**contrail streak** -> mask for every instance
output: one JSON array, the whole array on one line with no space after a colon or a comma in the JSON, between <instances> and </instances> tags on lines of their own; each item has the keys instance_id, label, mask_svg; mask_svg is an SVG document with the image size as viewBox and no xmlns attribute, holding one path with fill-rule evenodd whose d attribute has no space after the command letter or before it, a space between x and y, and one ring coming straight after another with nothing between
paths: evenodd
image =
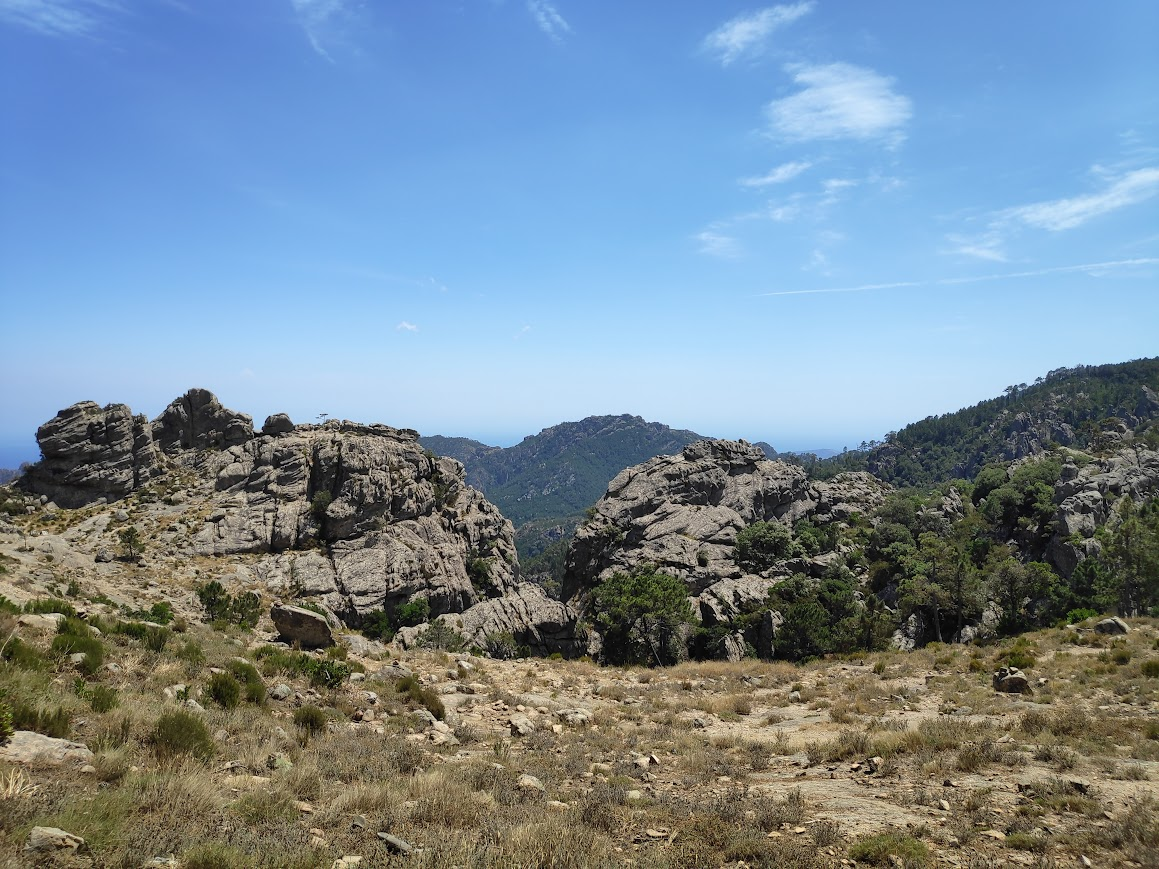
<instances>
[{"instance_id":1,"label":"contrail streak","mask_svg":"<svg viewBox=\"0 0 1159 869\"><path fill-rule=\"evenodd\" d=\"M920 281L908 281L862 285L850 287L779 291L757 294L758 297L840 293L852 293L878 290L919 287L924 286L944 286L975 283L1007 279L1014 279L1119 267L1129 267L1159 264L1159 258L1138 258L1133 259L1047 268L1035 270L957 278L948 278Z\"/></svg>"}]
</instances>

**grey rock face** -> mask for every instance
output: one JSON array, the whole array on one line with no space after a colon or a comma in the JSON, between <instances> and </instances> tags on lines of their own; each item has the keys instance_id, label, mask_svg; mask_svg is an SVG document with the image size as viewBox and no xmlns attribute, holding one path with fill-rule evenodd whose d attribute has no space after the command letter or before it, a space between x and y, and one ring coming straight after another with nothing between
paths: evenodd
<instances>
[{"instance_id":1,"label":"grey rock face","mask_svg":"<svg viewBox=\"0 0 1159 869\"><path fill-rule=\"evenodd\" d=\"M866 514L882 502L889 487L864 473L842 475L826 483L811 483L802 467L766 458L762 449L744 442L717 441L690 443L680 455L658 457L622 472L610 484L606 495L595 506L593 516L577 530L568 558L564 584L564 599L571 600L615 572L627 572L647 562L686 583L703 620L709 624L728 619L743 603L763 600L778 577L745 573L732 559L737 532L756 521L780 521L787 524L809 516L823 522L844 520L855 512ZM810 572L812 565L805 560L797 568Z\"/></svg>"},{"instance_id":2,"label":"grey rock face","mask_svg":"<svg viewBox=\"0 0 1159 869\"><path fill-rule=\"evenodd\" d=\"M1113 635L1124 635L1129 633L1130 629L1126 622L1117 617L1111 617L1099 621L1094 627L1095 631L1102 634Z\"/></svg>"},{"instance_id":3,"label":"grey rock face","mask_svg":"<svg viewBox=\"0 0 1159 869\"><path fill-rule=\"evenodd\" d=\"M333 645L334 641L330 626L325 616L304 608L281 604L276 604L271 609L270 616L280 635L291 642L296 642L304 648L321 648Z\"/></svg>"},{"instance_id":4,"label":"grey rock face","mask_svg":"<svg viewBox=\"0 0 1159 869\"><path fill-rule=\"evenodd\" d=\"M28 469L18 482L22 489L44 495L63 508L79 508L103 498L114 500L121 498L162 472L161 456L152 439L149 425L143 416L134 416L126 404L111 404L103 408L91 401L83 401L64 409L37 430L37 439L43 459Z\"/></svg>"},{"instance_id":5,"label":"grey rock face","mask_svg":"<svg viewBox=\"0 0 1159 869\"><path fill-rule=\"evenodd\" d=\"M994 690L1005 693L1034 694L1029 678L1017 668L1009 667L1002 667L993 674L992 681Z\"/></svg>"},{"instance_id":6,"label":"grey rock face","mask_svg":"<svg viewBox=\"0 0 1159 869\"><path fill-rule=\"evenodd\" d=\"M517 644L528 646L534 654L549 654L556 651L564 654L583 653L587 644L576 639L577 614L565 604L548 597L541 587L530 583L520 583L503 596L478 603L456 616L445 616L445 620L467 639L469 645L482 647L488 634L512 633Z\"/></svg>"},{"instance_id":7,"label":"grey rock face","mask_svg":"<svg viewBox=\"0 0 1159 869\"><path fill-rule=\"evenodd\" d=\"M1055 488L1055 497L1059 504L1054 519L1057 529L1047 547L1047 557L1068 579L1078 564L1087 557L1098 554L1102 547L1094 537L1096 528L1111 521L1120 499L1128 497L1138 503L1159 493L1159 451L1132 445L1120 449L1106 457L1095 460L1080 468L1072 463L1065 464L1062 476Z\"/></svg>"},{"instance_id":8,"label":"grey rock face","mask_svg":"<svg viewBox=\"0 0 1159 869\"><path fill-rule=\"evenodd\" d=\"M218 449L243 443L253 438L253 424L250 415L225 409L212 393L205 389L194 388L170 404L153 424L153 438L163 451Z\"/></svg>"},{"instance_id":9,"label":"grey rock face","mask_svg":"<svg viewBox=\"0 0 1159 869\"><path fill-rule=\"evenodd\" d=\"M84 839L59 828L36 826L30 830L25 846L24 851L44 854L51 852L75 852L85 847L86 843Z\"/></svg>"}]
</instances>

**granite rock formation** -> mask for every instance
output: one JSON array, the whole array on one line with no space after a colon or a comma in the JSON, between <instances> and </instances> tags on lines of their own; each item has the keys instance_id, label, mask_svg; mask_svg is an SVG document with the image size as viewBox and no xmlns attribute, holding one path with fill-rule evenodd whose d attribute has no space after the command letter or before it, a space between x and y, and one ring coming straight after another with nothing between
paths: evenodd
<instances>
[{"instance_id":1,"label":"granite rock formation","mask_svg":"<svg viewBox=\"0 0 1159 869\"><path fill-rule=\"evenodd\" d=\"M583 593L613 573L651 564L685 582L706 624L724 620L746 602L763 600L779 576L793 572L820 573L826 565L827 556L788 562L783 572L747 573L732 558L737 533L756 521L778 521L788 524L810 516L822 523L847 519L854 513L866 514L882 502L889 487L865 473L843 474L829 482L810 481L801 466L767 459L762 449L742 441L705 440L687 445L679 455L658 457L619 473L578 531L568 556L563 599L582 599Z\"/></svg>"},{"instance_id":2,"label":"granite rock formation","mask_svg":"<svg viewBox=\"0 0 1159 869\"><path fill-rule=\"evenodd\" d=\"M152 424L120 404L103 408L86 401L65 409L37 432L44 458L21 479L21 487L71 508L121 499L135 492L183 505L180 517L185 533L169 542L200 558L252 557L245 572L280 597L309 599L356 627L369 612L392 609L417 597L429 602L431 616L464 613L464 629L474 636L493 629L511 631L533 647L549 652L569 643L575 619L566 608L517 587L518 563L511 523L476 490L466 485L462 465L452 459L435 457L421 447L415 431L333 420L320 425L294 425L285 414L275 414L255 433L250 416L225 409L211 392L195 388L170 404Z\"/></svg>"}]
</instances>

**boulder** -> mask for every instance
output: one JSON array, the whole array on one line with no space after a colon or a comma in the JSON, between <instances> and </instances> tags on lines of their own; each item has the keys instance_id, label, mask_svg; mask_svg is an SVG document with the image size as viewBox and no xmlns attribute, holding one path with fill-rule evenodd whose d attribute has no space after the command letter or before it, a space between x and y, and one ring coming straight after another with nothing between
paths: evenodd
<instances>
[{"instance_id":1,"label":"boulder","mask_svg":"<svg viewBox=\"0 0 1159 869\"><path fill-rule=\"evenodd\" d=\"M43 855L50 853L71 852L76 852L86 846L85 839L58 828L50 827L35 826L30 831L24 848L24 852L37 853Z\"/></svg>"},{"instance_id":2,"label":"boulder","mask_svg":"<svg viewBox=\"0 0 1159 869\"><path fill-rule=\"evenodd\" d=\"M16 730L7 743L0 747L0 759L15 763L27 764L40 763L51 765L62 765L67 763L81 765L91 762L94 756L87 746L81 743L50 737L36 732Z\"/></svg>"},{"instance_id":3,"label":"boulder","mask_svg":"<svg viewBox=\"0 0 1159 869\"><path fill-rule=\"evenodd\" d=\"M517 644L527 646L533 653L542 655L558 652L565 654L582 653L587 646L576 639L577 614L566 604L548 597L540 586L530 583L519 583L502 597L485 600L454 616L444 616L443 620L464 636L469 646L483 647L488 635L510 633Z\"/></svg>"},{"instance_id":4,"label":"boulder","mask_svg":"<svg viewBox=\"0 0 1159 869\"><path fill-rule=\"evenodd\" d=\"M270 616L281 637L306 649L323 648L334 644L333 634L329 623L324 615L305 608L282 604L276 604L271 608Z\"/></svg>"},{"instance_id":5,"label":"boulder","mask_svg":"<svg viewBox=\"0 0 1159 869\"><path fill-rule=\"evenodd\" d=\"M1110 635L1124 635L1130 632L1130 628L1127 623L1118 617L1110 617L1101 620L1095 624L1094 629L1098 633Z\"/></svg>"},{"instance_id":6,"label":"boulder","mask_svg":"<svg viewBox=\"0 0 1159 869\"><path fill-rule=\"evenodd\" d=\"M994 690L1005 693L1034 694L1029 679L1019 668L1003 667L993 674L992 681Z\"/></svg>"},{"instance_id":7,"label":"boulder","mask_svg":"<svg viewBox=\"0 0 1159 869\"><path fill-rule=\"evenodd\" d=\"M284 413L277 413L267 417L263 425L261 430L263 434L274 436L282 434L288 434L294 430L294 424L288 415Z\"/></svg>"}]
</instances>

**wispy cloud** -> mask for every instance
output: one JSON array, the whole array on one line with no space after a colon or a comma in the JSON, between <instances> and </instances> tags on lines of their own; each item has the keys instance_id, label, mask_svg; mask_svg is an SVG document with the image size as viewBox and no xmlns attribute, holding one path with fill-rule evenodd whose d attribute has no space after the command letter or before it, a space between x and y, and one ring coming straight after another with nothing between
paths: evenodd
<instances>
[{"instance_id":1,"label":"wispy cloud","mask_svg":"<svg viewBox=\"0 0 1159 869\"><path fill-rule=\"evenodd\" d=\"M99 29L109 16L124 12L123 6L113 0L0 0L0 21L16 25L48 36L65 37L89 36Z\"/></svg>"},{"instance_id":2,"label":"wispy cloud","mask_svg":"<svg viewBox=\"0 0 1159 869\"><path fill-rule=\"evenodd\" d=\"M516 341L520 339L532 330L532 326L528 325L523 325L515 335L513 336Z\"/></svg>"},{"instance_id":3,"label":"wispy cloud","mask_svg":"<svg viewBox=\"0 0 1159 869\"><path fill-rule=\"evenodd\" d=\"M768 186L787 182L800 175L811 167L812 163L804 161L794 161L782 164L763 176L740 179L739 184L744 187L755 188L762 188Z\"/></svg>"},{"instance_id":4,"label":"wispy cloud","mask_svg":"<svg viewBox=\"0 0 1159 869\"><path fill-rule=\"evenodd\" d=\"M909 98L893 91L894 80L868 69L844 63L835 63L821 66L794 65L786 68L802 90L790 96L771 102L767 107L770 133L776 138L789 141L808 141L830 139L880 140L893 145L899 144L904 138L903 128L912 116L912 104Z\"/></svg>"},{"instance_id":5,"label":"wispy cloud","mask_svg":"<svg viewBox=\"0 0 1159 869\"><path fill-rule=\"evenodd\" d=\"M334 62L333 58L322 44L334 38L336 29L351 10L351 0L290 0L298 20L315 52L330 62Z\"/></svg>"},{"instance_id":6,"label":"wispy cloud","mask_svg":"<svg viewBox=\"0 0 1159 869\"><path fill-rule=\"evenodd\" d=\"M415 332L419 331L419 327L405 320L399 323L396 327L396 331Z\"/></svg>"},{"instance_id":7,"label":"wispy cloud","mask_svg":"<svg viewBox=\"0 0 1159 869\"><path fill-rule=\"evenodd\" d=\"M568 23L549 0L527 0L526 5L537 25L543 33L556 42L562 41L563 37L572 31Z\"/></svg>"},{"instance_id":8,"label":"wispy cloud","mask_svg":"<svg viewBox=\"0 0 1159 869\"><path fill-rule=\"evenodd\" d=\"M1105 189L1091 194L1031 204L1010 209L1000 215L1036 228L1057 231L1075 228L1092 219L1127 206L1133 205L1148 199L1159 193L1159 168L1145 168L1132 171L1111 180ZM1095 166L1096 172L1102 167Z\"/></svg>"},{"instance_id":9,"label":"wispy cloud","mask_svg":"<svg viewBox=\"0 0 1159 869\"><path fill-rule=\"evenodd\" d=\"M723 66L727 66L745 55L757 54L761 52L767 39L776 29L792 23L810 12L814 6L814 2L801 2L795 4L770 7L735 17L723 24L707 36L702 45L703 50L716 56Z\"/></svg>"},{"instance_id":10,"label":"wispy cloud","mask_svg":"<svg viewBox=\"0 0 1159 869\"><path fill-rule=\"evenodd\" d=\"M1159 194L1159 168L1151 167L1117 173L1097 164L1091 168L1091 174L1101 182L1102 189L1092 193L1006 208L987 215L985 230L973 235L949 234L945 237L950 246L942 253L967 256L988 261L1003 262L1007 260L1005 248L1010 239L1025 227L1056 232L1074 229L1096 218L1126 207L1140 203Z\"/></svg>"},{"instance_id":11,"label":"wispy cloud","mask_svg":"<svg viewBox=\"0 0 1159 869\"><path fill-rule=\"evenodd\" d=\"M740 254L740 247L736 239L713 229L708 229L698 233L695 237L699 244L699 252L708 255L726 259L736 259Z\"/></svg>"},{"instance_id":12,"label":"wispy cloud","mask_svg":"<svg viewBox=\"0 0 1159 869\"><path fill-rule=\"evenodd\" d=\"M904 281L843 287L802 290L787 290L756 294L761 297L844 293L856 293L869 291L937 286L953 286L1003 280L1009 280L1072 273L1087 273L1093 276L1101 276L1112 270L1159 265L1159 258L1147 258L1132 259L1046 268L1026 271L1001 273L977 276L914 281Z\"/></svg>"}]
</instances>

